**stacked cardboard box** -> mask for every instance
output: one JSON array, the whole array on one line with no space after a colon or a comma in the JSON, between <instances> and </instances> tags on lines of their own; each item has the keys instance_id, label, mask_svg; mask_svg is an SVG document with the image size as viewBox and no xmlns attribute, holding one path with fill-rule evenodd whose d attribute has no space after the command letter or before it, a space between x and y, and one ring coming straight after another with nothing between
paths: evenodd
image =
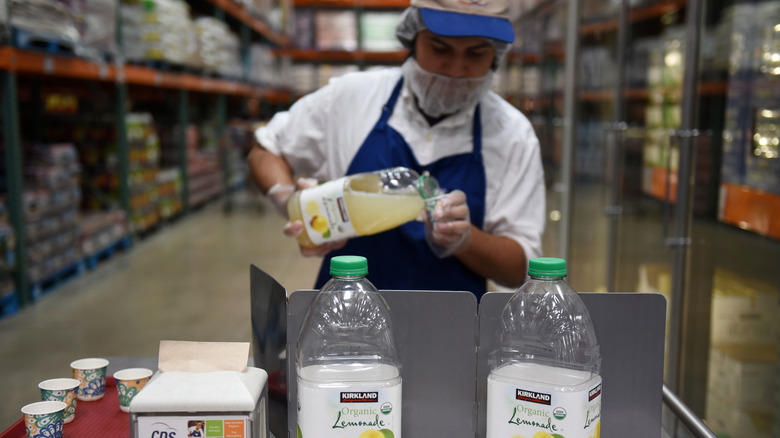
<instances>
[{"instance_id":1,"label":"stacked cardboard box","mask_svg":"<svg viewBox=\"0 0 780 438\"><path fill-rule=\"evenodd\" d=\"M25 189L23 200L25 215L25 228L27 243L27 275L31 283L43 282L64 269L68 269L82 260L79 244L79 211L81 200L81 191L78 177L80 169L76 148L71 144L50 144L27 147L27 161L24 169Z\"/></svg>"},{"instance_id":2,"label":"stacked cardboard box","mask_svg":"<svg viewBox=\"0 0 780 438\"><path fill-rule=\"evenodd\" d=\"M16 242L15 235L8 219L4 200L0 204L0 317L15 312L19 306L16 297L16 293L13 277L15 267L15 248Z\"/></svg>"},{"instance_id":3,"label":"stacked cardboard box","mask_svg":"<svg viewBox=\"0 0 780 438\"><path fill-rule=\"evenodd\" d=\"M83 213L80 222L81 226L80 243L82 253L84 257L88 259L96 256L108 249L113 248L121 242L128 236L129 228L126 215L122 210L108 212L97 212Z\"/></svg>"},{"instance_id":4,"label":"stacked cardboard box","mask_svg":"<svg viewBox=\"0 0 780 438\"><path fill-rule=\"evenodd\" d=\"M780 308L778 304L779 291L771 286L757 283L722 270L716 272L712 306L710 362L709 360L706 418L713 430L731 438L769 438L773 436L776 368L780 335Z\"/></svg>"}]
</instances>

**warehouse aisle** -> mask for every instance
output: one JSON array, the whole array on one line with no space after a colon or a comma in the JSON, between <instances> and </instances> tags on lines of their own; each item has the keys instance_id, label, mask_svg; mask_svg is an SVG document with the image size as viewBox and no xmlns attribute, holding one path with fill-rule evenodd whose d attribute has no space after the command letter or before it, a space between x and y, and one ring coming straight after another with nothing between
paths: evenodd
<instances>
[{"instance_id":1,"label":"warehouse aisle","mask_svg":"<svg viewBox=\"0 0 780 438\"><path fill-rule=\"evenodd\" d=\"M231 214L223 213L223 202L215 202L140 241L128 252L118 254L92 271L73 280L41 298L36 304L0 321L0 432L21 417L19 408L39 398L38 382L49 378L70 376L69 363L75 359L94 356L105 357L128 356L156 357L160 339L204 341L250 341L249 297L249 265L254 264L270 274L290 290L312 288L319 259L302 258L294 241L282 235L283 219L260 200L238 199Z\"/></svg>"}]
</instances>

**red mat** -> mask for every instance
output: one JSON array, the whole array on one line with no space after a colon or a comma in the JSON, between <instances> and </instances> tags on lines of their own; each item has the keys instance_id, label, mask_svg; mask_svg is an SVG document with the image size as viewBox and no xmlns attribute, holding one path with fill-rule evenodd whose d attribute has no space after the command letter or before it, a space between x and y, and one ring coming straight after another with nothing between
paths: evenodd
<instances>
[{"instance_id":1,"label":"red mat","mask_svg":"<svg viewBox=\"0 0 780 438\"><path fill-rule=\"evenodd\" d=\"M102 399L95 401L77 401L76 416L73 422L63 425L63 438L130 438L130 425L129 414L120 410L115 380L109 376L106 380L106 394ZM8 429L0 433L0 438L26 438L25 422L21 418Z\"/></svg>"}]
</instances>

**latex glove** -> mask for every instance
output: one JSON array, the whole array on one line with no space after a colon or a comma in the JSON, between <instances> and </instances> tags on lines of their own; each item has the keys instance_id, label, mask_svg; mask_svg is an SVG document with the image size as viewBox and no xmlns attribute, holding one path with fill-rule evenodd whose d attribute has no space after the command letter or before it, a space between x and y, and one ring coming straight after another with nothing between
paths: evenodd
<instances>
[{"instance_id":1,"label":"latex glove","mask_svg":"<svg viewBox=\"0 0 780 438\"><path fill-rule=\"evenodd\" d=\"M464 249L469 245L471 237L471 226L469 208L466 202L466 196L464 192L457 190L437 198L433 207L429 213L425 226L425 235L429 248L440 258L448 257Z\"/></svg>"},{"instance_id":2,"label":"latex glove","mask_svg":"<svg viewBox=\"0 0 780 438\"><path fill-rule=\"evenodd\" d=\"M274 206L281 215L288 218L287 204L292 194L297 190L301 190L318 185L317 184L317 180L312 178L299 178L295 186L278 183L274 184L269 190L266 195L272 202Z\"/></svg>"},{"instance_id":3,"label":"latex glove","mask_svg":"<svg viewBox=\"0 0 780 438\"><path fill-rule=\"evenodd\" d=\"M287 202L295 190L295 186L291 185L283 185L280 183L275 183L269 190L266 195L268 199L270 199L275 208L280 214L286 218L288 217Z\"/></svg>"},{"instance_id":4,"label":"latex glove","mask_svg":"<svg viewBox=\"0 0 780 438\"><path fill-rule=\"evenodd\" d=\"M343 248L347 240L339 240L341 241L329 242L313 248L304 247L300 247L301 254L306 257L321 257L332 251ZM288 221L284 226L283 231L286 236L295 238L302 233L304 229L304 224L300 219L293 221ZM301 190L312 187L317 186L317 180L310 178L301 178L296 182L297 190ZM287 201L294 191L290 191L284 201L284 214L287 218ZM286 187L293 187L291 186L283 186ZM272 188L269 193L271 193Z\"/></svg>"}]
</instances>

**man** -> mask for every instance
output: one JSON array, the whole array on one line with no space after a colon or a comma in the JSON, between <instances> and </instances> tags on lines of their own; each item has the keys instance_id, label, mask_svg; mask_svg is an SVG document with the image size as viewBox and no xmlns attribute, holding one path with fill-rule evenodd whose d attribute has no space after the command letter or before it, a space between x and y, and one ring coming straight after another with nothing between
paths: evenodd
<instances>
[{"instance_id":1,"label":"man","mask_svg":"<svg viewBox=\"0 0 780 438\"><path fill-rule=\"evenodd\" d=\"M372 267L369 278L379 289L470 290L479 297L486 291L488 278L508 287L518 287L525 279L528 260L540 255L545 211L544 181L538 141L528 120L520 112L490 90L494 72L515 36L508 14L508 0L413 0L398 24L395 34L412 53L401 68L355 73L331 80L327 86L299 100L288 112L280 113L256 133L258 144L249 155L250 170L259 186L282 210L294 186L293 175L306 175L322 182L351 174L405 165L421 173L428 170L449 193L435 214L434 232L426 233L424 224L414 222L386 232L302 250L303 255L350 254L367 256ZM301 232L303 224L298 221L286 225L284 233L293 236ZM325 262L315 287L319 288L329 277Z\"/></svg>"}]
</instances>

